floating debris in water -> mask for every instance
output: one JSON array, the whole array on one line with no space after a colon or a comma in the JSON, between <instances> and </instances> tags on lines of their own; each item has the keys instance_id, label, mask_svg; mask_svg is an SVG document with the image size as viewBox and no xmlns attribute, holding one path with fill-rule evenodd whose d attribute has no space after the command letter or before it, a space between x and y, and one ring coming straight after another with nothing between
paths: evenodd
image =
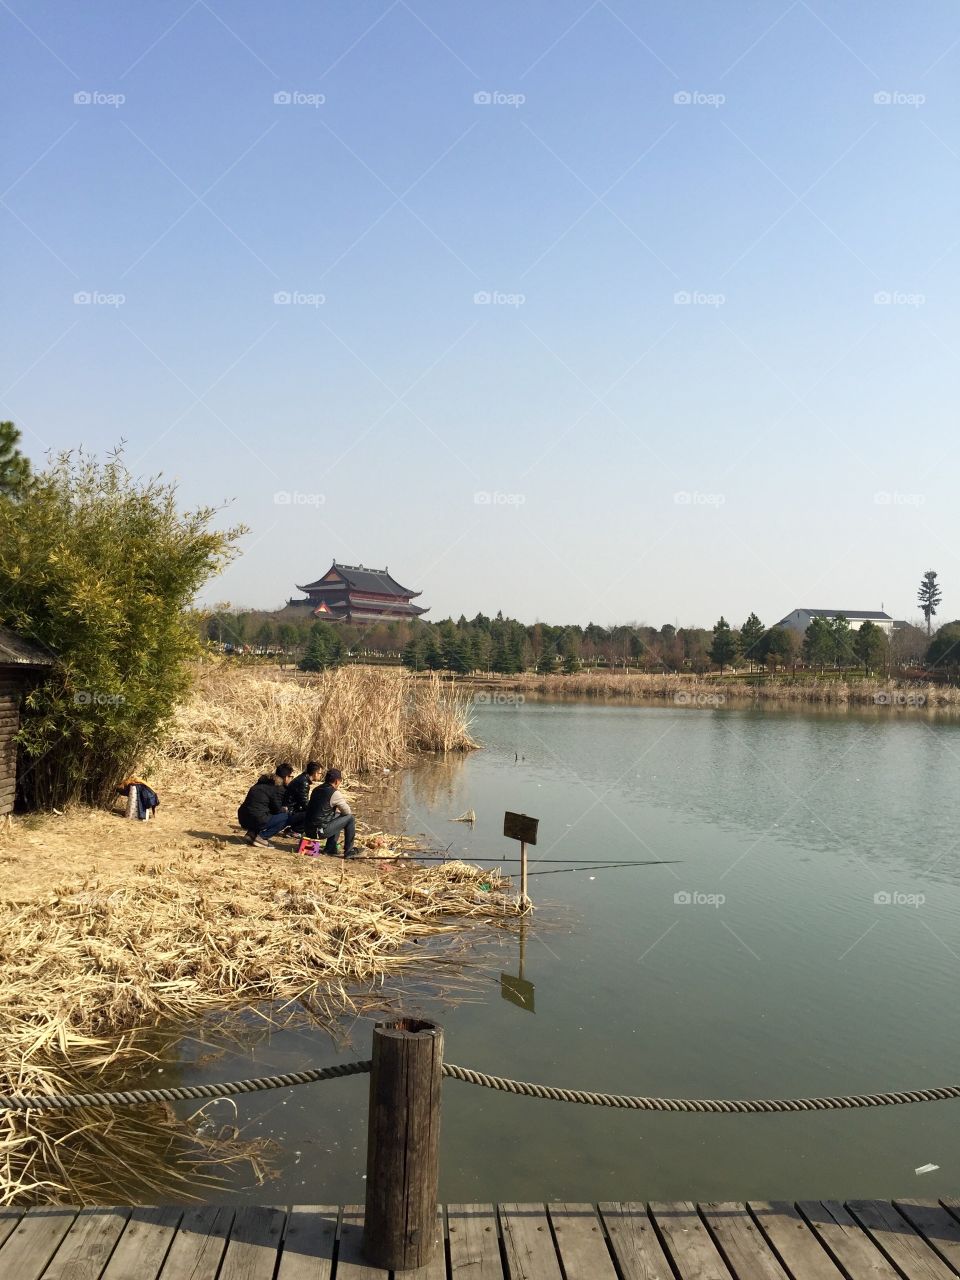
<instances>
[{"instance_id":1,"label":"floating debris in water","mask_svg":"<svg viewBox=\"0 0 960 1280\"><path fill-rule=\"evenodd\" d=\"M477 820L475 811L471 808L458 817L449 820L460 823L467 823L471 825L475 824Z\"/></svg>"},{"instance_id":2,"label":"floating debris in water","mask_svg":"<svg viewBox=\"0 0 960 1280\"><path fill-rule=\"evenodd\" d=\"M940 1166L933 1163L928 1163L915 1168L915 1174L920 1175L939 1170Z\"/></svg>"}]
</instances>

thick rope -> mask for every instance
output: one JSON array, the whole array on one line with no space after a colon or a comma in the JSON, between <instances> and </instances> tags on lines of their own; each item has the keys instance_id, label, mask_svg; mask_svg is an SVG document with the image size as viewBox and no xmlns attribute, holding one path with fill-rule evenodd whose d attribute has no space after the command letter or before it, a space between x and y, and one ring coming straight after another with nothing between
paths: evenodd
<instances>
[{"instance_id":1,"label":"thick rope","mask_svg":"<svg viewBox=\"0 0 960 1280\"><path fill-rule=\"evenodd\" d=\"M443 1063L443 1075L471 1084L533 1098L644 1111L685 1112L731 1114L817 1111L904 1104L960 1098L960 1086L949 1086L924 1090L876 1094L786 1099L761 1099L757 1100L666 1098L620 1095L568 1089L514 1080L490 1075L449 1063Z\"/></svg>"},{"instance_id":2,"label":"thick rope","mask_svg":"<svg viewBox=\"0 0 960 1280\"><path fill-rule=\"evenodd\" d=\"M709 1099L649 1097L600 1093L549 1086L490 1075L450 1063L443 1063L442 1075L470 1084L538 1099L647 1111L728 1114L780 1113L850 1109L960 1099L960 1086L947 1086L923 1090L840 1096L785 1099ZM258 1091L274 1089L369 1073L373 1064L368 1060L280 1075L213 1084L116 1092L67 1095L0 1095L0 1111L49 1111L215 1099Z\"/></svg>"},{"instance_id":3,"label":"thick rope","mask_svg":"<svg viewBox=\"0 0 960 1280\"><path fill-rule=\"evenodd\" d=\"M69 1095L0 1095L0 1111L42 1111L71 1110L90 1107L108 1107L223 1098L243 1093L287 1087L371 1072L371 1062L367 1060L284 1074L232 1082L116 1092Z\"/></svg>"}]
</instances>

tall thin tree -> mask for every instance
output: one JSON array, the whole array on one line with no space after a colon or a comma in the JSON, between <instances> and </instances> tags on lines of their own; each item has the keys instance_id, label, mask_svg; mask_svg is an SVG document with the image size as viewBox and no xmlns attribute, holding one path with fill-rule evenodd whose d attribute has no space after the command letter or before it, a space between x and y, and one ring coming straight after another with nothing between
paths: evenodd
<instances>
[{"instance_id":1,"label":"tall thin tree","mask_svg":"<svg viewBox=\"0 0 960 1280\"><path fill-rule=\"evenodd\" d=\"M937 572L929 569L923 576L918 593L918 603L926 620L928 638L931 634L932 618L936 613L941 601L941 591L937 581Z\"/></svg>"}]
</instances>

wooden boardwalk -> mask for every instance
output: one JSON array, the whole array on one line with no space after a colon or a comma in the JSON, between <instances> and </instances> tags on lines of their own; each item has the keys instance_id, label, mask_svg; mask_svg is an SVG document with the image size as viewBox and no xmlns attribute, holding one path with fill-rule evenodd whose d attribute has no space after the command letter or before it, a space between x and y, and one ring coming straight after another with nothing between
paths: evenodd
<instances>
[{"instance_id":1,"label":"wooden boardwalk","mask_svg":"<svg viewBox=\"0 0 960 1280\"><path fill-rule=\"evenodd\" d=\"M960 1199L937 1201L763 1202L706 1204L666 1203L451 1205L439 1212L445 1243L430 1267L398 1274L417 1280L761 1280L954 1280L960 1273ZM197 1207L0 1210L0 1279L5 1280L387 1280L388 1272L364 1265L360 1255L363 1214L359 1207Z\"/></svg>"}]
</instances>

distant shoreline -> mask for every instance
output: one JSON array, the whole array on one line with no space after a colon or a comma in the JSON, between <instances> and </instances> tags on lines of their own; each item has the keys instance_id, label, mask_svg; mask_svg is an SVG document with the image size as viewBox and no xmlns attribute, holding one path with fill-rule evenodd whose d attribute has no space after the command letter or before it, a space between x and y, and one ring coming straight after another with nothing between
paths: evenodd
<instances>
[{"instance_id":1,"label":"distant shoreline","mask_svg":"<svg viewBox=\"0 0 960 1280\"><path fill-rule=\"evenodd\" d=\"M566 700L591 700L634 703L670 703L697 708L757 704L872 707L895 710L960 712L960 688L921 680L810 674L744 675L645 674L647 673L591 671L568 673L465 676L457 677L459 687L474 691L474 702L499 702L516 696L554 697Z\"/></svg>"}]
</instances>

